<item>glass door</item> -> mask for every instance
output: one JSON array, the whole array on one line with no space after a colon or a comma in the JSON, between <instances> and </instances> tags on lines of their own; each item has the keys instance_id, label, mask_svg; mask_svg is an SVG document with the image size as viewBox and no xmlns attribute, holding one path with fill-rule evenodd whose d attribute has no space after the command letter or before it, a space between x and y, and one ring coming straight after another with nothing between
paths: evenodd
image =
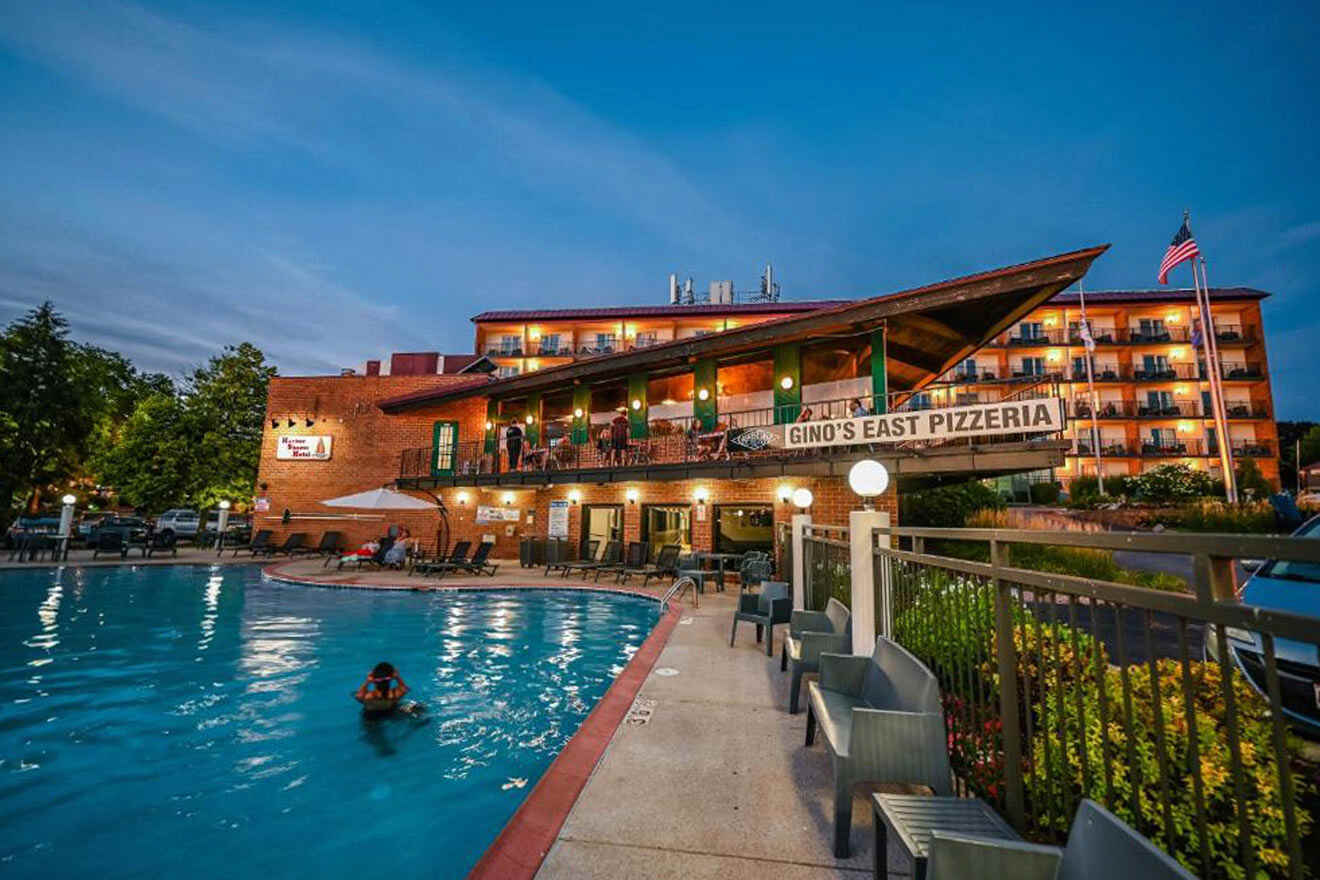
<instances>
[{"instance_id":1,"label":"glass door","mask_svg":"<svg viewBox=\"0 0 1320 880\"><path fill-rule=\"evenodd\" d=\"M579 550L580 559L585 553L589 541L597 541L597 559L603 552L607 543L612 540L623 541L623 516L622 505L584 505L582 512L582 526Z\"/></svg>"},{"instance_id":2,"label":"glass door","mask_svg":"<svg viewBox=\"0 0 1320 880\"><path fill-rule=\"evenodd\" d=\"M751 550L773 551L773 506L763 504L725 504L714 506L714 552L735 553L744 553Z\"/></svg>"},{"instance_id":3,"label":"glass door","mask_svg":"<svg viewBox=\"0 0 1320 880\"><path fill-rule=\"evenodd\" d=\"M657 505L643 505L642 518L642 540L648 544L651 559L656 558L660 548L667 544L679 544L685 554L691 551L691 508L686 505Z\"/></svg>"}]
</instances>

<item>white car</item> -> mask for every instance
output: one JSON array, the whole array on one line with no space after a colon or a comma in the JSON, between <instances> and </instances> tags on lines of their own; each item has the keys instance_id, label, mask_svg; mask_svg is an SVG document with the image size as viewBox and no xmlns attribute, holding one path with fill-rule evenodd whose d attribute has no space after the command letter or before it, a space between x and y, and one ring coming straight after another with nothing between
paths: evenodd
<instances>
[{"instance_id":1,"label":"white car","mask_svg":"<svg viewBox=\"0 0 1320 880\"><path fill-rule=\"evenodd\" d=\"M200 527L200 518L198 512L190 509L172 509L165 512L156 520L155 529L159 532L168 529L174 532L177 537L195 537Z\"/></svg>"}]
</instances>

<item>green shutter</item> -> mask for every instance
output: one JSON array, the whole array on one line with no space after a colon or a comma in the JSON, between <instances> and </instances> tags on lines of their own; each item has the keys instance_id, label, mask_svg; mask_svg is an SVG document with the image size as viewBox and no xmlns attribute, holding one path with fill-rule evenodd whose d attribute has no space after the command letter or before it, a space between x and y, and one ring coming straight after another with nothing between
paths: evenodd
<instances>
[{"instance_id":1,"label":"green shutter","mask_svg":"<svg viewBox=\"0 0 1320 880\"><path fill-rule=\"evenodd\" d=\"M872 332L871 337L871 368L873 399L873 412L880 414L886 413L888 400L885 329L883 327Z\"/></svg>"},{"instance_id":2,"label":"green shutter","mask_svg":"<svg viewBox=\"0 0 1320 880\"><path fill-rule=\"evenodd\" d=\"M718 402L717 368L714 358L696 361L693 368L693 415L700 423L702 431L715 431L718 421ZM703 389L707 390L710 396L704 401L700 399L699 392Z\"/></svg>"},{"instance_id":3,"label":"green shutter","mask_svg":"<svg viewBox=\"0 0 1320 880\"><path fill-rule=\"evenodd\" d=\"M541 425L542 395L540 391L528 394L526 415L533 416L533 421L528 425L524 417L525 438L528 448L536 448L539 444Z\"/></svg>"},{"instance_id":4,"label":"green shutter","mask_svg":"<svg viewBox=\"0 0 1320 880\"><path fill-rule=\"evenodd\" d=\"M436 477L452 475L457 457L459 430L459 421L436 421L433 426L433 440L431 466L431 474Z\"/></svg>"},{"instance_id":5,"label":"green shutter","mask_svg":"<svg viewBox=\"0 0 1320 880\"><path fill-rule=\"evenodd\" d=\"M776 424L791 423L797 419L801 411L801 382L800 349L795 343L775 347L773 351L773 362L774 420ZM791 387L785 389L782 384L784 377L791 378Z\"/></svg>"},{"instance_id":6,"label":"green shutter","mask_svg":"<svg viewBox=\"0 0 1320 880\"><path fill-rule=\"evenodd\" d=\"M489 455L497 451L498 428L498 401L488 398L486 420L490 427L485 429L484 438L484 452Z\"/></svg>"},{"instance_id":7,"label":"green shutter","mask_svg":"<svg viewBox=\"0 0 1320 880\"><path fill-rule=\"evenodd\" d=\"M590 440L591 390L589 386L579 386L574 387L572 405L576 414L577 409L582 410L582 417L574 415L571 432L571 442L576 445L588 444Z\"/></svg>"},{"instance_id":8,"label":"green shutter","mask_svg":"<svg viewBox=\"0 0 1320 880\"><path fill-rule=\"evenodd\" d=\"M628 391L626 400L630 429L630 436L634 439L643 439L649 436L647 393L648 375L644 373L638 373L628 376ZM640 401L640 408L634 409L631 403L635 400Z\"/></svg>"}]
</instances>

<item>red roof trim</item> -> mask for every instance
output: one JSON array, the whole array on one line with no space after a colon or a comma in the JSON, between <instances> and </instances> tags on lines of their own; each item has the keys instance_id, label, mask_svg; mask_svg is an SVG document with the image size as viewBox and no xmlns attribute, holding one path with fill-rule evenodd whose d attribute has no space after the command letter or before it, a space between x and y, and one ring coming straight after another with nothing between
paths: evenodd
<instances>
[{"instance_id":1,"label":"red roof trim","mask_svg":"<svg viewBox=\"0 0 1320 880\"><path fill-rule=\"evenodd\" d=\"M1122 290L1094 291L1085 293L1088 303L1119 302L1152 302L1193 301L1196 293L1191 289L1177 288L1176 289ZM1210 288L1211 300L1232 300L1236 299L1261 300L1270 296L1267 292L1252 288L1242 287L1232 288ZM1056 295L1048 302L1053 303L1071 304L1079 302L1080 296L1076 291L1067 291Z\"/></svg>"},{"instance_id":2,"label":"red roof trim","mask_svg":"<svg viewBox=\"0 0 1320 880\"><path fill-rule=\"evenodd\" d=\"M654 306L618 306L591 308L486 311L471 318L474 323L538 320L588 320L596 318L659 317L793 313L807 312L850 302L852 300L833 299L810 301L788 301L769 303L714 304Z\"/></svg>"}]
</instances>

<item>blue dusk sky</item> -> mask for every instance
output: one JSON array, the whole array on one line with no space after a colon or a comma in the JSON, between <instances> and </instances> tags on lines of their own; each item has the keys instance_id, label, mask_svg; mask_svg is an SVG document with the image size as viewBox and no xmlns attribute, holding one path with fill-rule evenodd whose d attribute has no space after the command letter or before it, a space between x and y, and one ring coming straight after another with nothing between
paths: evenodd
<instances>
[{"instance_id":1,"label":"blue dusk sky","mask_svg":"<svg viewBox=\"0 0 1320 880\"><path fill-rule=\"evenodd\" d=\"M664 302L668 272L750 288L769 259L791 299L868 296L1098 243L1114 244L1089 275L1088 289L1153 287L1158 260L1188 207L1214 284L1261 287L1280 418L1319 418L1320 148L1317 141L1320 17L1314 4L1121 4L963 7L931 4L623 4L200 3L153 4L7 0L0 4L0 322L48 298L71 319L76 337L124 352L144 367L179 373L230 342L254 341L288 374L324 373L396 350L470 351L473 314L485 309Z\"/></svg>"}]
</instances>

